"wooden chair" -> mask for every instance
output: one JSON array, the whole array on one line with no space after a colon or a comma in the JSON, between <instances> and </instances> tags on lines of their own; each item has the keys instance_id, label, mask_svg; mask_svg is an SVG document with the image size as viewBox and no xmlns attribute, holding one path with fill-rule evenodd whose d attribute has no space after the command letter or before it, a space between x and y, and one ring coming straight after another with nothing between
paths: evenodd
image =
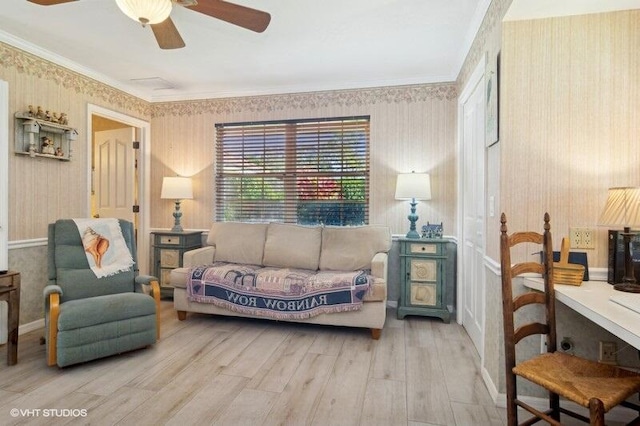
<instances>
[{"instance_id":1,"label":"wooden chair","mask_svg":"<svg viewBox=\"0 0 640 426\"><path fill-rule=\"evenodd\" d=\"M521 407L535 416L520 424L528 426L542 419L553 425L560 425L560 413L588 422L592 425L604 425L604 414L617 405L623 405L640 411L640 406L629 403L627 399L640 391L640 374L614 366L600 363L557 351L555 316L555 299L553 277L553 262L552 241L548 212L544 216L544 232L518 232L507 234L506 217L504 212L501 216L501 232L500 241L506 376L508 426L518 425L517 407ZM517 375L546 389L549 393L549 409L542 412L518 399L516 385ZM544 334L547 340L547 352L516 364L516 344L526 336ZM514 297L512 279L524 273L539 273L544 279L544 292L531 291ZM541 304L545 306L544 322L536 322L514 325L514 312L529 304ZM542 249L543 256L541 262L527 261L511 265L511 248L522 243L538 246L533 250L527 247L527 254ZM559 406L561 397L589 409L589 418ZM633 423L640 421L639 415Z\"/></svg>"}]
</instances>

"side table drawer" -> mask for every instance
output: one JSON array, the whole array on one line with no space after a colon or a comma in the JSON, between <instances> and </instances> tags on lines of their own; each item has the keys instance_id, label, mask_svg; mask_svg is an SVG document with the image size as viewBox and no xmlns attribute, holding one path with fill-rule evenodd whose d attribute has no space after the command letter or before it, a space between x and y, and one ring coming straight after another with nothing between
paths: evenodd
<instances>
[{"instance_id":1,"label":"side table drawer","mask_svg":"<svg viewBox=\"0 0 640 426\"><path fill-rule=\"evenodd\" d=\"M158 236L159 242L159 244L166 245L180 245L181 243L181 238L178 236Z\"/></svg>"},{"instance_id":2,"label":"side table drawer","mask_svg":"<svg viewBox=\"0 0 640 426\"><path fill-rule=\"evenodd\" d=\"M415 255L420 254L426 254L435 255L440 254L441 246L440 244L422 243L410 243L409 246L409 254Z\"/></svg>"}]
</instances>

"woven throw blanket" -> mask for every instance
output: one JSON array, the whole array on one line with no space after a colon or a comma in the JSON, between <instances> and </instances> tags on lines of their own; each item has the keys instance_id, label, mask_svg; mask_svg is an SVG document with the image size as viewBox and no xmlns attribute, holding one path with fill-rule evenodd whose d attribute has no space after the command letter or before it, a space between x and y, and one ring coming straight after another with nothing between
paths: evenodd
<instances>
[{"instance_id":1,"label":"woven throw blanket","mask_svg":"<svg viewBox=\"0 0 640 426\"><path fill-rule=\"evenodd\" d=\"M359 310L362 305L362 299L369 289L371 278L365 271L338 272L334 271L313 271L296 269L276 268L218 262L211 265L198 267L191 269L187 285L187 296L190 301L214 304L237 312L277 319L304 319L324 313Z\"/></svg>"},{"instance_id":2,"label":"woven throw blanket","mask_svg":"<svg viewBox=\"0 0 640 426\"><path fill-rule=\"evenodd\" d=\"M104 219L73 219L82 238L82 242L89 265L96 277L101 278L113 275L119 272L129 270L134 264L133 259L124 239L118 220L114 218L106 218Z\"/></svg>"}]
</instances>

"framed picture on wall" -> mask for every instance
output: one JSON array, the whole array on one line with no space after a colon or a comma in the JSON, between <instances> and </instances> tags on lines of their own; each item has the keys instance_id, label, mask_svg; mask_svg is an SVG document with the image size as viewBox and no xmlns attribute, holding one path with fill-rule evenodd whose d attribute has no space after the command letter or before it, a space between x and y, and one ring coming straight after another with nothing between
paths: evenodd
<instances>
[{"instance_id":1,"label":"framed picture on wall","mask_svg":"<svg viewBox=\"0 0 640 426\"><path fill-rule=\"evenodd\" d=\"M485 143L488 148L499 141L499 81L500 59L500 52L493 58L487 51L487 63L485 77L485 94L486 98L485 109Z\"/></svg>"}]
</instances>

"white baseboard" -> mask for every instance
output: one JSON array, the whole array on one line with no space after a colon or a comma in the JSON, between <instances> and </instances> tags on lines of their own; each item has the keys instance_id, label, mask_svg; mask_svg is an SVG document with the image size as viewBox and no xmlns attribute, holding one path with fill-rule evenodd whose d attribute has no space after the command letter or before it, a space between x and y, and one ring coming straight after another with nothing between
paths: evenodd
<instances>
[{"instance_id":1,"label":"white baseboard","mask_svg":"<svg viewBox=\"0 0 640 426\"><path fill-rule=\"evenodd\" d=\"M19 328L18 334L21 335L25 334L32 331L39 329L44 329L44 318L37 320L29 323L20 325Z\"/></svg>"},{"instance_id":2,"label":"white baseboard","mask_svg":"<svg viewBox=\"0 0 640 426\"><path fill-rule=\"evenodd\" d=\"M22 335L32 331L40 329L44 329L44 318L29 323L20 325L18 330L18 334ZM0 324L0 346L5 345L8 339L6 325L6 321L4 324Z\"/></svg>"}]
</instances>

